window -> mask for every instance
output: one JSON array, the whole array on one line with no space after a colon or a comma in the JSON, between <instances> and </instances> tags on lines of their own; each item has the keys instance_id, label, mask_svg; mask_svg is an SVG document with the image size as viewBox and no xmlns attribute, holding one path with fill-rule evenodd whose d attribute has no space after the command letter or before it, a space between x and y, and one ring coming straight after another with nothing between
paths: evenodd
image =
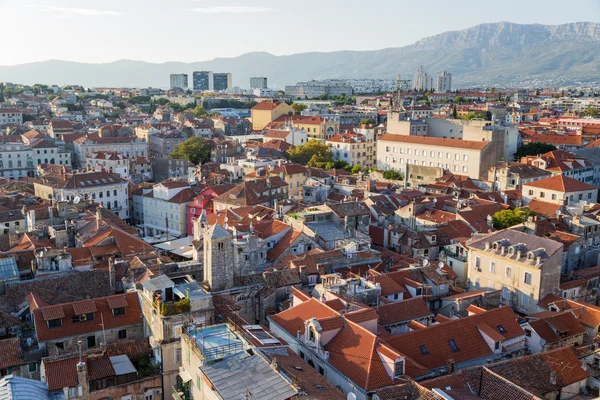
<instances>
[{"instance_id":1,"label":"window","mask_svg":"<svg viewBox=\"0 0 600 400\"><path fill-rule=\"evenodd\" d=\"M528 285L531 285L532 283L532 275L530 273L526 272L525 271L524 279L524 283Z\"/></svg>"},{"instance_id":2,"label":"window","mask_svg":"<svg viewBox=\"0 0 600 400\"><path fill-rule=\"evenodd\" d=\"M48 324L49 328L55 327L59 327L62 326L62 319L58 318L60 319L53 319L48 321Z\"/></svg>"},{"instance_id":3,"label":"window","mask_svg":"<svg viewBox=\"0 0 600 400\"><path fill-rule=\"evenodd\" d=\"M530 296L524 293L522 293L522 307L524 308L528 308L529 306L529 302Z\"/></svg>"},{"instance_id":4,"label":"window","mask_svg":"<svg viewBox=\"0 0 600 400\"><path fill-rule=\"evenodd\" d=\"M502 299L508 301L510 298L510 291L508 287L504 286L502 288Z\"/></svg>"},{"instance_id":5,"label":"window","mask_svg":"<svg viewBox=\"0 0 600 400\"><path fill-rule=\"evenodd\" d=\"M176 365L180 365L181 363L181 348L177 348L176 350L175 348L175 363Z\"/></svg>"},{"instance_id":6,"label":"window","mask_svg":"<svg viewBox=\"0 0 600 400\"><path fill-rule=\"evenodd\" d=\"M495 273L495 263L494 261L490 261L490 273Z\"/></svg>"},{"instance_id":7,"label":"window","mask_svg":"<svg viewBox=\"0 0 600 400\"><path fill-rule=\"evenodd\" d=\"M59 349L64 349L64 342L56 342L55 345L56 348Z\"/></svg>"},{"instance_id":8,"label":"window","mask_svg":"<svg viewBox=\"0 0 600 400\"><path fill-rule=\"evenodd\" d=\"M397 377L398 377L404 374L404 361L402 360L398 361L397 361L394 366L394 376Z\"/></svg>"},{"instance_id":9,"label":"window","mask_svg":"<svg viewBox=\"0 0 600 400\"><path fill-rule=\"evenodd\" d=\"M87 349L92 348L96 346L96 340L95 336L88 336L86 339Z\"/></svg>"},{"instance_id":10,"label":"window","mask_svg":"<svg viewBox=\"0 0 600 400\"><path fill-rule=\"evenodd\" d=\"M477 277L475 279L475 286L478 290L480 287L480 279L481 278Z\"/></svg>"},{"instance_id":11,"label":"window","mask_svg":"<svg viewBox=\"0 0 600 400\"><path fill-rule=\"evenodd\" d=\"M114 316L124 315L125 313L125 308L123 307L118 307L120 308L116 308L112 309L113 315Z\"/></svg>"},{"instance_id":12,"label":"window","mask_svg":"<svg viewBox=\"0 0 600 400\"><path fill-rule=\"evenodd\" d=\"M315 329L311 327L309 330L309 339L311 342L315 342L316 338L316 333Z\"/></svg>"},{"instance_id":13,"label":"window","mask_svg":"<svg viewBox=\"0 0 600 400\"><path fill-rule=\"evenodd\" d=\"M540 194L540 198L544 198L545 196L545 192L542 192L541 190Z\"/></svg>"},{"instance_id":14,"label":"window","mask_svg":"<svg viewBox=\"0 0 600 400\"><path fill-rule=\"evenodd\" d=\"M324 376L324 371L323 367L319 366L319 373Z\"/></svg>"},{"instance_id":15,"label":"window","mask_svg":"<svg viewBox=\"0 0 600 400\"><path fill-rule=\"evenodd\" d=\"M459 351L459 349L458 347L453 339L449 339L451 340L448 340L448 343L451 348L452 351L455 352Z\"/></svg>"},{"instance_id":16,"label":"window","mask_svg":"<svg viewBox=\"0 0 600 400\"><path fill-rule=\"evenodd\" d=\"M475 257L475 269L480 272L481 272L481 261L480 257Z\"/></svg>"},{"instance_id":17,"label":"window","mask_svg":"<svg viewBox=\"0 0 600 400\"><path fill-rule=\"evenodd\" d=\"M118 331L118 339L127 339L127 333L126 329L123 329Z\"/></svg>"},{"instance_id":18,"label":"window","mask_svg":"<svg viewBox=\"0 0 600 400\"><path fill-rule=\"evenodd\" d=\"M507 278L511 278L512 274L512 268L510 266L506 266L505 271L505 275Z\"/></svg>"},{"instance_id":19,"label":"window","mask_svg":"<svg viewBox=\"0 0 600 400\"><path fill-rule=\"evenodd\" d=\"M427 350L425 345L421 345L420 348L421 352L423 355L428 354L429 354L429 351Z\"/></svg>"},{"instance_id":20,"label":"window","mask_svg":"<svg viewBox=\"0 0 600 400\"><path fill-rule=\"evenodd\" d=\"M556 194L552 194L551 197L552 200L556 200L557 199L557 195Z\"/></svg>"},{"instance_id":21,"label":"window","mask_svg":"<svg viewBox=\"0 0 600 400\"><path fill-rule=\"evenodd\" d=\"M502 325L498 325L497 327L500 333L503 334L507 333L507 332L503 326Z\"/></svg>"}]
</instances>

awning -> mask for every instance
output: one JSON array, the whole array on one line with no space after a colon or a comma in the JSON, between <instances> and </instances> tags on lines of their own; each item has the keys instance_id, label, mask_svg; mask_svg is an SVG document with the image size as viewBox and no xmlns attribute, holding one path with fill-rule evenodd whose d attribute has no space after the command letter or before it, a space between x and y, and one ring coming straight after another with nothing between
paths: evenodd
<instances>
[{"instance_id":1,"label":"awning","mask_svg":"<svg viewBox=\"0 0 600 400\"><path fill-rule=\"evenodd\" d=\"M180 376L184 384L192 380L192 378L188 372L185 369L181 368L180 369L179 376Z\"/></svg>"}]
</instances>

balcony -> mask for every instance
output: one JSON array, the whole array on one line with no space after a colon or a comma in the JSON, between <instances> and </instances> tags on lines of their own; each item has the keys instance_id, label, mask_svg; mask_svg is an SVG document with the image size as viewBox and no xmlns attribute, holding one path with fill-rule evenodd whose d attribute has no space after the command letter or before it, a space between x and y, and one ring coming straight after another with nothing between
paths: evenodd
<instances>
[{"instance_id":1,"label":"balcony","mask_svg":"<svg viewBox=\"0 0 600 400\"><path fill-rule=\"evenodd\" d=\"M174 400L191 400L193 399L191 393L190 386L190 382L186 382L188 383L178 383L174 386L172 386L172 396Z\"/></svg>"}]
</instances>

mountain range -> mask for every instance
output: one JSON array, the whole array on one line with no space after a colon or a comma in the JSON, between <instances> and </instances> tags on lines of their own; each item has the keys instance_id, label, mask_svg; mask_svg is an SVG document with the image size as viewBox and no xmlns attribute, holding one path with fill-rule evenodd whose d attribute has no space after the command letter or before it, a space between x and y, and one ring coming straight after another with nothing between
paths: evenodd
<instances>
[{"instance_id":1,"label":"mountain range","mask_svg":"<svg viewBox=\"0 0 600 400\"><path fill-rule=\"evenodd\" d=\"M399 73L403 79L412 79L414 73L420 65L435 76L438 71L447 70L453 74L453 86L540 86L600 82L600 23L580 22L558 25L522 24L499 22L478 25L467 29L443 33L422 39L411 45L370 51L350 51L314 52L277 56L264 52L253 52L230 58L218 58L208 61L188 63L176 62L155 63L127 60L94 64L55 60L0 67L0 81L28 84L38 83L53 84L79 84L85 87L105 86L112 87L168 87L170 73L189 73L191 87L191 71L210 70L217 72L232 72L234 86L248 87L250 76L267 76L271 87L278 88L303 80L334 78L380 78L395 79Z\"/></svg>"}]
</instances>

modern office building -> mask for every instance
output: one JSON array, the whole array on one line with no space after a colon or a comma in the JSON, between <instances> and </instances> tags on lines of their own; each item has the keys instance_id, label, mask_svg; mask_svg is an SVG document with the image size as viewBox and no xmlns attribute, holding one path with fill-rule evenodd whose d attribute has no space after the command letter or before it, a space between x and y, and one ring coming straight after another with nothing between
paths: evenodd
<instances>
[{"instance_id":1,"label":"modern office building","mask_svg":"<svg viewBox=\"0 0 600 400\"><path fill-rule=\"evenodd\" d=\"M250 80L250 89L264 89L268 88L267 79L267 77L251 77Z\"/></svg>"},{"instance_id":2,"label":"modern office building","mask_svg":"<svg viewBox=\"0 0 600 400\"><path fill-rule=\"evenodd\" d=\"M188 87L188 75L186 74L171 74L170 77L170 88L173 89L187 89Z\"/></svg>"},{"instance_id":3,"label":"modern office building","mask_svg":"<svg viewBox=\"0 0 600 400\"><path fill-rule=\"evenodd\" d=\"M232 87L232 74L230 73L213 73L213 90L216 91L222 91L227 90L227 89Z\"/></svg>"},{"instance_id":4,"label":"modern office building","mask_svg":"<svg viewBox=\"0 0 600 400\"><path fill-rule=\"evenodd\" d=\"M193 79L193 91L199 91L212 90L213 75L212 71L194 71L192 75Z\"/></svg>"}]
</instances>

